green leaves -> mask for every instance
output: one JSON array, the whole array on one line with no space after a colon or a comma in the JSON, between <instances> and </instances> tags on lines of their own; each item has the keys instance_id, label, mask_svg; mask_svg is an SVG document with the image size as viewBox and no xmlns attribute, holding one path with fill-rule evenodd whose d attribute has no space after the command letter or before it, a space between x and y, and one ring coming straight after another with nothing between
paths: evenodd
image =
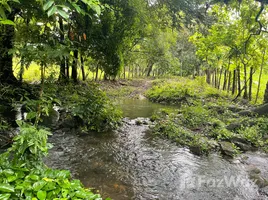
<instances>
[{"instance_id":1,"label":"green leaves","mask_svg":"<svg viewBox=\"0 0 268 200\"><path fill-rule=\"evenodd\" d=\"M0 200L23 199L37 200L54 199L77 199L79 198L95 200L101 200L100 194L95 194L89 190L84 188L79 180L71 180L70 171L64 170L54 170L46 167L43 162L43 157L47 152L47 137L50 133L45 130L34 127L19 121L17 122L20 127L20 134L14 138L14 142L11 148L5 153L0 156Z\"/></svg>"},{"instance_id":2,"label":"green leaves","mask_svg":"<svg viewBox=\"0 0 268 200\"><path fill-rule=\"evenodd\" d=\"M47 195L47 193L48 192L44 191L41 190L37 192L37 196L39 200L45 200Z\"/></svg>"},{"instance_id":3,"label":"green leaves","mask_svg":"<svg viewBox=\"0 0 268 200\"><path fill-rule=\"evenodd\" d=\"M68 19L69 17L69 15L64 11L59 9L58 12L62 18L63 17L64 19Z\"/></svg>"},{"instance_id":4,"label":"green leaves","mask_svg":"<svg viewBox=\"0 0 268 200\"><path fill-rule=\"evenodd\" d=\"M9 14L12 10L12 9L8 3L10 2L21 3L17 0L7 0L5 1L1 1L0 4L0 24L9 25L14 25L16 24L12 21L8 19L7 20L6 14L6 10Z\"/></svg>"},{"instance_id":5,"label":"green leaves","mask_svg":"<svg viewBox=\"0 0 268 200\"><path fill-rule=\"evenodd\" d=\"M62 18L67 19L69 18L69 14L67 12L70 8L64 5L56 5L54 1L55 0L51 0L49 1L48 2L44 4L43 9L48 12L47 13L48 17L49 17L55 14L59 14ZM67 10L67 11L64 11L64 9Z\"/></svg>"},{"instance_id":6,"label":"green leaves","mask_svg":"<svg viewBox=\"0 0 268 200\"><path fill-rule=\"evenodd\" d=\"M48 17L52 16L53 15L57 12L57 8L58 7L54 6L53 7L49 9L47 15L48 13Z\"/></svg>"},{"instance_id":7,"label":"green leaves","mask_svg":"<svg viewBox=\"0 0 268 200\"><path fill-rule=\"evenodd\" d=\"M0 186L0 192L14 192L15 191L14 186L13 186L9 184L1 183Z\"/></svg>"},{"instance_id":8,"label":"green leaves","mask_svg":"<svg viewBox=\"0 0 268 200\"><path fill-rule=\"evenodd\" d=\"M5 193L7 194L0 194L0 200L8 200L10 198L11 194Z\"/></svg>"},{"instance_id":9,"label":"green leaves","mask_svg":"<svg viewBox=\"0 0 268 200\"><path fill-rule=\"evenodd\" d=\"M46 12L49 8L52 8L50 7L54 4L54 0L52 0L48 1L48 2L44 4L43 8Z\"/></svg>"}]
</instances>

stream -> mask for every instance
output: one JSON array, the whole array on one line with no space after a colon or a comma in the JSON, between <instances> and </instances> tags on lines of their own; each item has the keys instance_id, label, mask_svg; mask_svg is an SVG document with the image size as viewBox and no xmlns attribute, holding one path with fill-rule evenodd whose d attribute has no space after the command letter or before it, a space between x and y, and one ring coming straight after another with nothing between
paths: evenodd
<instances>
[{"instance_id":1,"label":"stream","mask_svg":"<svg viewBox=\"0 0 268 200\"><path fill-rule=\"evenodd\" d=\"M254 163L267 173L268 159L266 155L251 153L247 154L249 164L229 161L216 154L201 157L194 155L186 148L182 148L171 142L157 137L153 137L148 131L149 125L136 125L135 118L139 117L139 120L144 121L156 110L167 106L151 103L146 100L132 100L117 101L122 108L125 117L123 125L120 129L112 133L91 133L87 135L78 135L71 131L66 131L60 130L55 132L49 140L54 146L50 151L45 163L50 167L62 169L70 169L75 179L80 179L86 187L94 188L105 197L110 197L115 200L216 200L251 200L255 199L262 200L268 199L268 197L260 193L258 187L248 178L248 174L246 169L248 165Z\"/></svg>"}]
</instances>

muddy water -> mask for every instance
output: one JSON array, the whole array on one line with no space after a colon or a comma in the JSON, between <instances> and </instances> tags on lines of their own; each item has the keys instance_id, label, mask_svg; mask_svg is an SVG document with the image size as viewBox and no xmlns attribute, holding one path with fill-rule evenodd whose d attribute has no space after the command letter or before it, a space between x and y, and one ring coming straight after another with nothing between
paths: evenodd
<instances>
[{"instance_id":1,"label":"muddy water","mask_svg":"<svg viewBox=\"0 0 268 200\"><path fill-rule=\"evenodd\" d=\"M78 136L73 133L61 131L55 133L50 140L55 146L50 152L49 156L46 161L49 166L56 168L63 168L71 170L75 178L79 179L84 183L86 187L92 187L98 189L103 196L108 196L116 200L151 200L155 199L164 200L216 200L220 199L227 200L238 200L267 199L268 198L259 194L258 189L253 182L249 180L245 164L234 164L229 161L222 159L219 155L213 154L207 157L201 157L191 154L187 149L179 147L175 144L159 138L152 137L148 132L148 125L139 126L135 124L135 120L125 119L124 125L117 131L113 133L99 134L90 134L86 136ZM130 118L139 117L135 108L133 116L129 110L128 114ZM148 107L148 113L155 109L149 106L142 106L145 111ZM253 155L251 159L255 159Z\"/></svg>"}]
</instances>

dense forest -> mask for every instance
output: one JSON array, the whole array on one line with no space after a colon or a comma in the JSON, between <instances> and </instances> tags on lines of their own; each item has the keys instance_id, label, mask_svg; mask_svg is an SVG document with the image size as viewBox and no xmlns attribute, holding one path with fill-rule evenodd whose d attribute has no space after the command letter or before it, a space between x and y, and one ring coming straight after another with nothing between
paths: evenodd
<instances>
[{"instance_id":1,"label":"dense forest","mask_svg":"<svg viewBox=\"0 0 268 200\"><path fill-rule=\"evenodd\" d=\"M268 198L268 171L264 168L268 161L267 157L268 147L268 36L268 1L264 0L13 0L1 0L0 5L0 150L0 199L96 199L198 199L198 191L195 197L183 194L178 188L164 194L165 181L149 192L151 182L149 174L157 168L156 166L139 180L138 174L143 172L144 166L150 159L139 160L145 158L150 149L154 155L152 163L145 167L151 167L156 163L163 167L160 171L165 171L167 166L160 158L161 143L166 144L166 153L175 156L170 148L186 149L182 156L190 154L198 157L196 162L211 163L210 156L217 154L217 162L234 172L236 169L225 161L238 159L241 165L247 165L247 181L258 186L257 192L248 194L240 189L233 191L239 199ZM71 157L91 172L86 178L79 174L84 173L71 163L65 166L64 161L59 164L49 154L56 155L59 162L63 159L55 154L58 150ZM246 158L253 158L248 152L253 152L253 156L264 155L261 165ZM224 189L202 198L211 199L215 194L224 199ZM147 137L156 142L152 144L147 141L139 148L137 142ZM148 184L132 185L136 180L134 174L138 176L137 182L146 179ZM89 149L99 151L93 156L88 154ZM103 175L112 179L110 181L102 181ZM81 142L69 146L74 139ZM89 168L85 167L88 160L92 160ZM120 169L124 164L128 171ZM140 167L141 171L131 174ZM212 169L209 173L219 173ZM184 158L192 161L193 157ZM135 170L127 167L136 166ZM97 170L104 170L97 175ZM96 181L88 183L91 178Z\"/></svg>"}]
</instances>

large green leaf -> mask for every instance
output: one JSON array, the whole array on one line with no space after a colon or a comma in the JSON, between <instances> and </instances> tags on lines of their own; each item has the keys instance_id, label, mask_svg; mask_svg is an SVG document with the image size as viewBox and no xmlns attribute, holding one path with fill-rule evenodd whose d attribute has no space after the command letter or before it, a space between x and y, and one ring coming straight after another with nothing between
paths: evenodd
<instances>
[{"instance_id":1,"label":"large green leaf","mask_svg":"<svg viewBox=\"0 0 268 200\"><path fill-rule=\"evenodd\" d=\"M68 19L69 17L69 15L64 11L60 9L58 9L58 13L65 19Z\"/></svg>"},{"instance_id":2,"label":"large green leaf","mask_svg":"<svg viewBox=\"0 0 268 200\"><path fill-rule=\"evenodd\" d=\"M34 191L38 191L42 189L47 183L46 181L42 180L41 181L35 182L32 187Z\"/></svg>"},{"instance_id":3,"label":"large green leaf","mask_svg":"<svg viewBox=\"0 0 268 200\"><path fill-rule=\"evenodd\" d=\"M0 200L8 200L10 198L11 194L0 194Z\"/></svg>"},{"instance_id":4,"label":"large green leaf","mask_svg":"<svg viewBox=\"0 0 268 200\"><path fill-rule=\"evenodd\" d=\"M52 0L48 1L48 2L44 4L43 8L45 11L49 9L54 3L54 0Z\"/></svg>"},{"instance_id":5,"label":"large green leaf","mask_svg":"<svg viewBox=\"0 0 268 200\"><path fill-rule=\"evenodd\" d=\"M54 6L50 8L47 14L48 14L48 18L49 17L56 13L57 12L57 8L58 7Z\"/></svg>"},{"instance_id":6,"label":"large green leaf","mask_svg":"<svg viewBox=\"0 0 268 200\"><path fill-rule=\"evenodd\" d=\"M4 10L0 5L0 14L1 18L6 19L6 15Z\"/></svg>"},{"instance_id":7,"label":"large green leaf","mask_svg":"<svg viewBox=\"0 0 268 200\"><path fill-rule=\"evenodd\" d=\"M44 191L41 190L37 192L37 196L39 200L45 200L47 195L47 193L48 192Z\"/></svg>"},{"instance_id":8,"label":"large green leaf","mask_svg":"<svg viewBox=\"0 0 268 200\"><path fill-rule=\"evenodd\" d=\"M9 184L2 183L1 185L0 183L0 191L3 192L14 192L14 186L12 186Z\"/></svg>"},{"instance_id":9,"label":"large green leaf","mask_svg":"<svg viewBox=\"0 0 268 200\"><path fill-rule=\"evenodd\" d=\"M91 5L91 7L97 14L98 15L102 14L101 13L101 9L99 5L93 5L95 4Z\"/></svg>"}]
</instances>

